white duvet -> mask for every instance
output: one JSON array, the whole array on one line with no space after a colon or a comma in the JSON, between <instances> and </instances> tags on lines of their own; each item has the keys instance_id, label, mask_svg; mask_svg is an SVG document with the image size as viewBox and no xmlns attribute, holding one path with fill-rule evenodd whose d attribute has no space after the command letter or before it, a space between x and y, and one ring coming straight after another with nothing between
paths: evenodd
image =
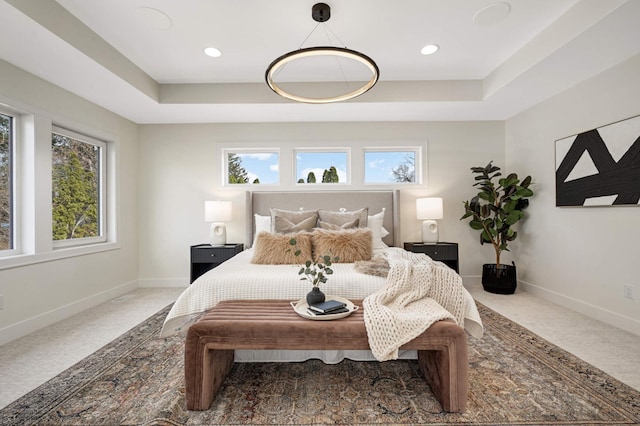
<instances>
[{"instance_id":1,"label":"white duvet","mask_svg":"<svg viewBox=\"0 0 640 426\"><path fill-rule=\"evenodd\" d=\"M161 338L183 331L204 312L212 308L221 301L243 299L273 299L297 301L305 297L312 287L307 281L301 281L298 273L299 265L262 265L252 264L253 250L249 249L242 252L201 276L180 295L165 320L161 334ZM385 286L386 278L355 272L354 264L336 263L332 265L334 273L321 288L325 294L339 296L349 299L362 299ZM375 360L370 351L236 351L236 361L300 361L311 358L319 358L328 363L340 362L344 358L359 360ZM465 289L465 319L476 328L481 322L475 303L469 293ZM415 357L415 352L408 351L401 357Z\"/></svg>"}]
</instances>

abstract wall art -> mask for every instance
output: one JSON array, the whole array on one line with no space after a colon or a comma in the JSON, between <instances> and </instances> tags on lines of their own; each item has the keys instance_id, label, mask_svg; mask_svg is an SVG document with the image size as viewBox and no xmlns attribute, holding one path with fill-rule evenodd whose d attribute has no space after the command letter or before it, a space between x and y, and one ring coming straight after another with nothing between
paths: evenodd
<instances>
[{"instance_id":1,"label":"abstract wall art","mask_svg":"<svg viewBox=\"0 0 640 426\"><path fill-rule=\"evenodd\" d=\"M555 144L556 166L556 206L600 206L623 205L639 205L640 199L640 116L630 118L558 140Z\"/></svg>"}]
</instances>

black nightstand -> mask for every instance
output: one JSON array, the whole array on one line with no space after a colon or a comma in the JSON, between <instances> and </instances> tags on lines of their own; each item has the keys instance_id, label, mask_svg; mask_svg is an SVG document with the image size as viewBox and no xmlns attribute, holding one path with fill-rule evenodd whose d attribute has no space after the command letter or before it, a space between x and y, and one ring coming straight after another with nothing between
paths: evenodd
<instances>
[{"instance_id":1,"label":"black nightstand","mask_svg":"<svg viewBox=\"0 0 640 426\"><path fill-rule=\"evenodd\" d=\"M416 242L404 242L404 249L416 253L424 253L434 260L442 262L459 273L458 244L449 242L428 243Z\"/></svg>"},{"instance_id":2,"label":"black nightstand","mask_svg":"<svg viewBox=\"0 0 640 426\"><path fill-rule=\"evenodd\" d=\"M190 251L191 260L190 283L206 272L218 266L225 261L231 258L237 254L243 251L243 244L239 243L237 244L226 244L223 246L212 246L208 244L202 244L191 246Z\"/></svg>"}]
</instances>

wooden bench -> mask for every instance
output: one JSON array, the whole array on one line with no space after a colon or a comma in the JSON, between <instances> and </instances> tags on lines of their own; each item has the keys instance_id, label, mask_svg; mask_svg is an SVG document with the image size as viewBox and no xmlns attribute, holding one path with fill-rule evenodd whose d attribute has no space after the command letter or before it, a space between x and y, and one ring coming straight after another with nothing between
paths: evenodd
<instances>
[{"instance_id":1,"label":"wooden bench","mask_svg":"<svg viewBox=\"0 0 640 426\"><path fill-rule=\"evenodd\" d=\"M185 376L187 409L192 410L205 410L209 408L215 396L233 365L235 349L293 349L348 350L369 349L362 308L345 318L329 321L316 321L305 319L296 314L288 301L268 300L238 300L222 302L189 327L185 343ZM419 367L430 387L444 410L450 412L463 412L466 407L468 380L467 342L464 330L451 321L438 321L420 336L400 348L417 350ZM357 305L362 306L361 301L353 301Z\"/></svg>"}]
</instances>

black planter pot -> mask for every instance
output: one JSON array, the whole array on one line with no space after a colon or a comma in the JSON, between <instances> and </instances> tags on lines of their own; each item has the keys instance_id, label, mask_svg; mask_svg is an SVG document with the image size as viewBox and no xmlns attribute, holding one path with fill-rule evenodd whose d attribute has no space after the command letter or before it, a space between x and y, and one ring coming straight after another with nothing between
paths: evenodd
<instances>
[{"instance_id":1,"label":"black planter pot","mask_svg":"<svg viewBox=\"0 0 640 426\"><path fill-rule=\"evenodd\" d=\"M498 269L496 264L483 264L482 284L485 291L497 294L512 294L515 292L517 285L516 268L514 263L512 261L512 265L507 265L501 264Z\"/></svg>"},{"instance_id":2,"label":"black planter pot","mask_svg":"<svg viewBox=\"0 0 640 426\"><path fill-rule=\"evenodd\" d=\"M325 300L325 294L317 287L313 287L311 292L307 293L306 300L308 305L312 305L324 302Z\"/></svg>"}]
</instances>

